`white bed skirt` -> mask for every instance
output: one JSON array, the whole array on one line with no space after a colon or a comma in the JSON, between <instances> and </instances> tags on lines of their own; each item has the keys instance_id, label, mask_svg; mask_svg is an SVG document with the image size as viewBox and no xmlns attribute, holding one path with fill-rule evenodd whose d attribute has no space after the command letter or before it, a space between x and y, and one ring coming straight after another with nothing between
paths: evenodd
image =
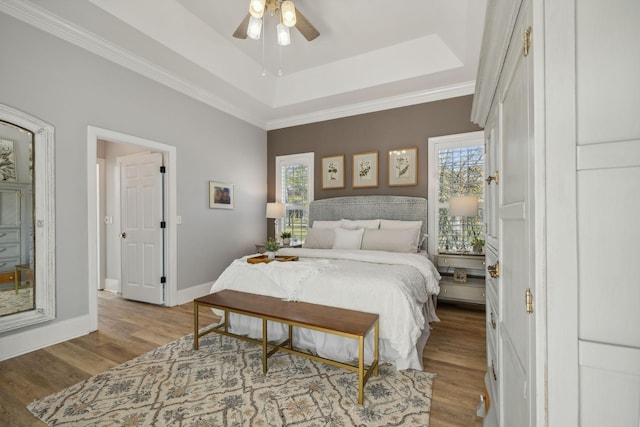
<instances>
[{"instance_id":1,"label":"white bed skirt","mask_svg":"<svg viewBox=\"0 0 640 427\"><path fill-rule=\"evenodd\" d=\"M308 350L319 356L341 362L357 362L359 355L358 344L357 340L307 329L293 327L293 341L296 348ZM422 357L424 348L430 335L430 322L439 321L435 311L433 300L429 298L427 303L423 305L423 313L426 320L421 335L417 340L415 347L408 356L403 358L395 351L387 340L381 338L379 343L380 357L380 363L391 363L399 370L411 369L423 370ZM258 318L231 313L229 331L236 334L258 339L262 339L262 320ZM279 342L284 340L288 337L287 326L280 323L269 321L267 326L268 332L268 341L273 342ZM373 359L373 332L365 338L365 363L370 364ZM216 315L223 317L224 313L218 310L213 310Z\"/></svg>"}]
</instances>

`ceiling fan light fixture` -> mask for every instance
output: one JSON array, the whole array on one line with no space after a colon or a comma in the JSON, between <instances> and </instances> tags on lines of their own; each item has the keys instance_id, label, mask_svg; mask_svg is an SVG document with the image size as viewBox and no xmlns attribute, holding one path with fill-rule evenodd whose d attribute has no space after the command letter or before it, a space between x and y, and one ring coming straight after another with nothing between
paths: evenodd
<instances>
[{"instance_id":1,"label":"ceiling fan light fixture","mask_svg":"<svg viewBox=\"0 0 640 427\"><path fill-rule=\"evenodd\" d=\"M262 19L251 16L249 20L249 22L247 30L247 36L252 39L256 40L260 39L260 37L262 29Z\"/></svg>"},{"instance_id":2,"label":"ceiling fan light fixture","mask_svg":"<svg viewBox=\"0 0 640 427\"><path fill-rule=\"evenodd\" d=\"M297 21L296 16L296 12L295 7L293 2L289 0L285 0L280 4L282 22L285 26L290 27L295 26Z\"/></svg>"},{"instance_id":3,"label":"ceiling fan light fixture","mask_svg":"<svg viewBox=\"0 0 640 427\"><path fill-rule=\"evenodd\" d=\"M280 46L285 46L290 44L291 42L289 27L288 27L281 23L279 23L276 28L277 32L277 41Z\"/></svg>"},{"instance_id":4,"label":"ceiling fan light fixture","mask_svg":"<svg viewBox=\"0 0 640 427\"><path fill-rule=\"evenodd\" d=\"M251 15L252 16L256 18L262 18L264 12L266 0L251 0L250 3L249 11Z\"/></svg>"}]
</instances>

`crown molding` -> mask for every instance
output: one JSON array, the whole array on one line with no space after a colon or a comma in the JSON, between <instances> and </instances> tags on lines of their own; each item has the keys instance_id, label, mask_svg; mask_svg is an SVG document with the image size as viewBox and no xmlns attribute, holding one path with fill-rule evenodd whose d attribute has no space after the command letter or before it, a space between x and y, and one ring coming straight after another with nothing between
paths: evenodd
<instances>
[{"instance_id":1,"label":"crown molding","mask_svg":"<svg viewBox=\"0 0 640 427\"><path fill-rule=\"evenodd\" d=\"M99 37L58 16L52 14L45 9L27 1L19 0L0 0L0 11L55 36L164 85L192 98L218 109L242 120L264 129L266 128L266 123L259 118L242 110L201 87L192 84L122 48L118 47Z\"/></svg>"},{"instance_id":2,"label":"crown molding","mask_svg":"<svg viewBox=\"0 0 640 427\"><path fill-rule=\"evenodd\" d=\"M0 11L117 64L219 110L262 129L271 130L379 111L472 94L475 89L475 81L471 81L429 90L343 106L309 113L271 120L265 120L230 103L211 92L191 83L144 59L103 39L31 2L20 0L0 0Z\"/></svg>"},{"instance_id":3,"label":"crown molding","mask_svg":"<svg viewBox=\"0 0 640 427\"><path fill-rule=\"evenodd\" d=\"M311 113L294 116L283 119L278 119L267 122L267 130L272 130L322 121L385 110L413 105L473 94L475 87L475 81L476 80L429 90L375 100Z\"/></svg>"}]
</instances>

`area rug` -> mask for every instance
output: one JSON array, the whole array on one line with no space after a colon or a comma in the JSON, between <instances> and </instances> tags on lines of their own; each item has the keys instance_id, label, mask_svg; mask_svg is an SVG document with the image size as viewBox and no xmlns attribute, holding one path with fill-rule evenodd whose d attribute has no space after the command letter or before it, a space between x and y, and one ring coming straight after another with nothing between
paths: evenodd
<instances>
[{"instance_id":1,"label":"area rug","mask_svg":"<svg viewBox=\"0 0 640 427\"><path fill-rule=\"evenodd\" d=\"M261 346L217 334L210 334L200 340L200 350L193 351L193 336L189 335L116 367L28 405L30 411L50 426L263 426L384 426L405 425L428 426L434 374L414 370L398 371L391 365L384 364L379 367L379 376L370 378L365 387L363 406L357 404L358 373L285 353L277 353L269 358L269 369L265 375L262 371Z\"/></svg>"}]
</instances>

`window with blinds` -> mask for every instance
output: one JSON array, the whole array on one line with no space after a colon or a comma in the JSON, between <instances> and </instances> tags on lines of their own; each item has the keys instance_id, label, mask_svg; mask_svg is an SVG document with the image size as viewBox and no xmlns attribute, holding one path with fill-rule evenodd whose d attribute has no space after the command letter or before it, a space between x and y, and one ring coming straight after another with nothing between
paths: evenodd
<instances>
[{"instance_id":1,"label":"window with blinds","mask_svg":"<svg viewBox=\"0 0 640 427\"><path fill-rule=\"evenodd\" d=\"M484 251L483 217L484 213L484 138L482 132L471 133L429 138L429 204L430 208L429 221L429 251L433 254L457 254L482 255Z\"/></svg>"},{"instance_id":2,"label":"window with blinds","mask_svg":"<svg viewBox=\"0 0 640 427\"><path fill-rule=\"evenodd\" d=\"M276 235L279 236L284 230L291 233L292 243L303 242L307 235L309 202L313 200L314 152L276 157L276 201L285 204L285 217L276 221Z\"/></svg>"},{"instance_id":3,"label":"window with blinds","mask_svg":"<svg viewBox=\"0 0 640 427\"><path fill-rule=\"evenodd\" d=\"M484 165L484 147L475 145L465 147L443 148L438 151L438 208L439 212L438 237L438 253L477 252L482 252L484 244L482 227L483 221L483 187Z\"/></svg>"}]
</instances>

